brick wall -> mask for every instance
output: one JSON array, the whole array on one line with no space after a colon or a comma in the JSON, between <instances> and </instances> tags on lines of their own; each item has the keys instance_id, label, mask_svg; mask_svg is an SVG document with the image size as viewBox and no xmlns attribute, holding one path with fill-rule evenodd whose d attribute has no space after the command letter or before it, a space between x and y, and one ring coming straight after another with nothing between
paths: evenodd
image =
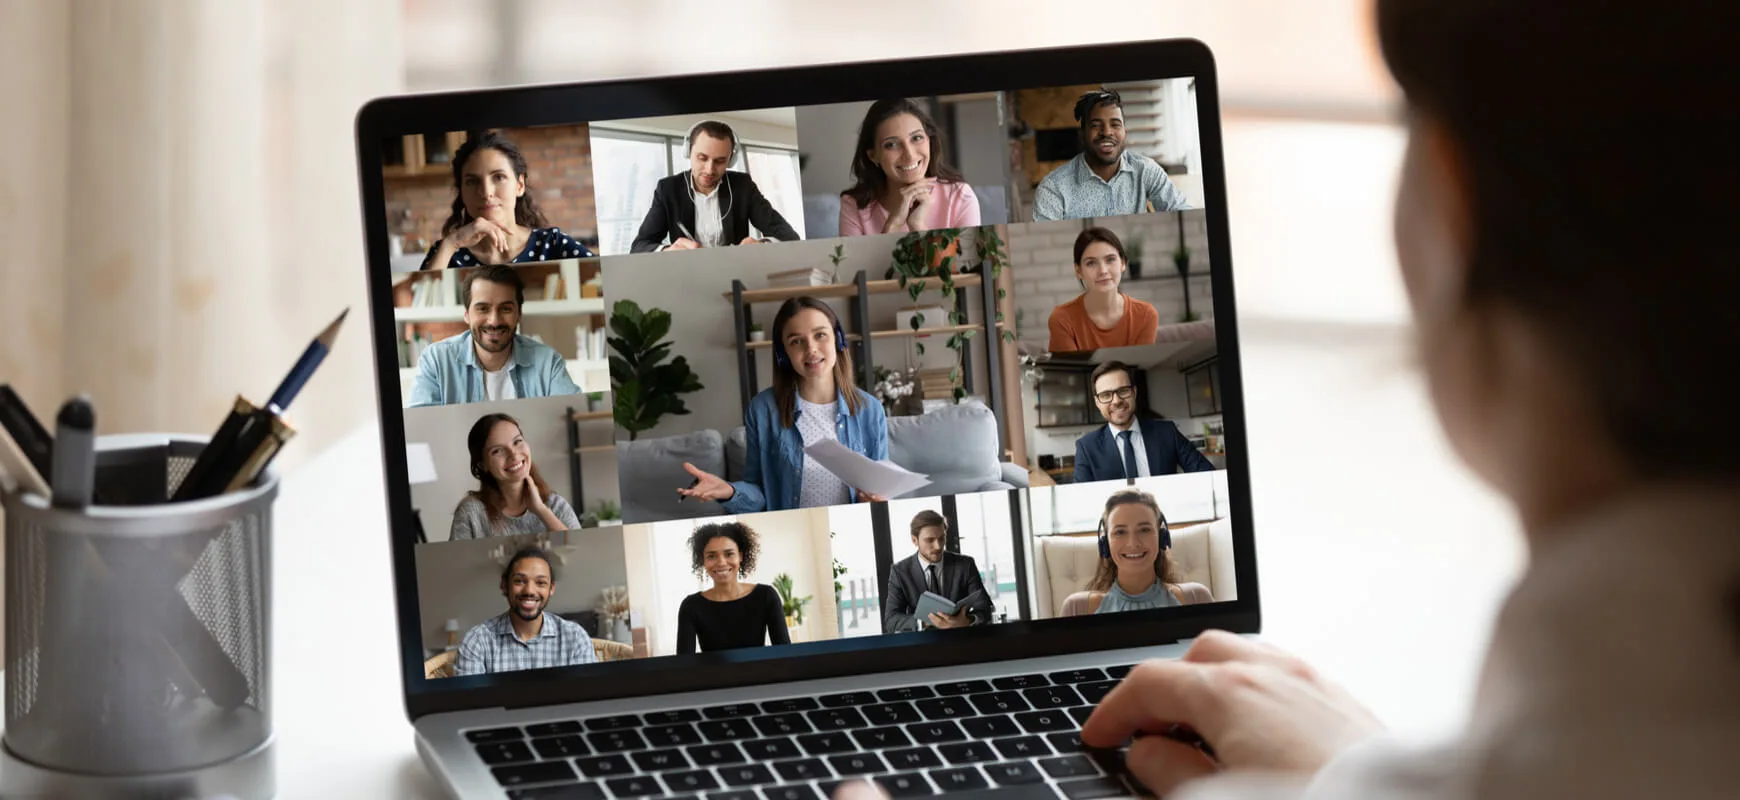
<instances>
[{"instance_id":1,"label":"brick wall","mask_svg":"<svg viewBox=\"0 0 1740 800\"><path fill-rule=\"evenodd\" d=\"M1012 298L1017 308L1020 339L1043 348L1049 338L1047 321L1053 308L1078 296L1083 291L1074 274L1073 243L1083 228L1094 224L1111 230L1124 242L1127 252L1138 239L1143 247L1141 278L1136 278L1127 270L1122 288L1127 295L1154 304L1163 326L1181 321L1184 313L1183 282L1177 278L1171 255L1178 243L1178 216L1168 213L1010 225L1008 241L1013 279ZM1184 212L1184 242L1191 252L1190 302L1192 311L1205 320L1213 316L1212 288L1207 273L1211 266L1203 210Z\"/></svg>"},{"instance_id":2,"label":"brick wall","mask_svg":"<svg viewBox=\"0 0 1740 800\"><path fill-rule=\"evenodd\" d=\"M588 129L585 125L500 129L519 145L527 160L529 188L552 224L595 247L597 232ZM444 166L440 173L388 179L385 184L385 199L390 231L409 234L423 243L418 252L437 239L454 197L451 174Z\"/></svg>"}]
</instances>

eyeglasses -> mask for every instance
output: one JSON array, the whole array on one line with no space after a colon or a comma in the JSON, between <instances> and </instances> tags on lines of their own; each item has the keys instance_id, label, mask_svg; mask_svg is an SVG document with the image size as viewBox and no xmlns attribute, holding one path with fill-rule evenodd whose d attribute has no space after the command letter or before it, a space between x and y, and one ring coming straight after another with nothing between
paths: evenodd
<instances>
[{"instance_id":1,"label":"eyeglasses","mask_svg":"<svg viewBox=\"0 0 1740 800\"><path fill-rule=\"evenodd\" d=\"M1095 399L1101 404L1110 403L1114 398L1122 400L1127 400L1133 397L1135 389L1134 385L1127 385L1114 389L1099 392L1094 395Z\"/></svg>"}]
</instances>

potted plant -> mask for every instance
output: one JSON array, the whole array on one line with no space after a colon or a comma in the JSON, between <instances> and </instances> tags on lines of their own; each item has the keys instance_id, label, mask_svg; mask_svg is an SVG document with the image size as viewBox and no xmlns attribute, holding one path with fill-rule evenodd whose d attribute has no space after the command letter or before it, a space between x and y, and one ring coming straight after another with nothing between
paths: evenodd
<instances>
[{"instance_id":1,"label":"potted plant","mask_svg":"<svg viewBox=\"0 0 1740 800\"><path fill-rule=\"evenodd\" d=\"M836 245L830 257L833 267L833 271L830 277L830 283L838 284L841 263L845 260L842 243Z\"/></svg>"},{"instance_id":2,"label":"potted plant","mask_svg":"<svg viewBox=\"0 0 1740 800\"><path fill-rule=\"evenodd\" d=\"M752 342L758 342L765 341L765 332L763 326L758 322L751 322L748 326L748 340Z\"/></svg>"},{"instance_id":3,"label":"potted plant","mask_svg":"<svg viewBox=\"0 0 1740 800\"><path fill-rule=\"evenodd\" d=\"M1130 280L1141 280L1142 265L1144 246L1141 238L1131 238L1126 244L1128 273Z\"/></svg>"},{"instance_id":4,"label":"potted plant","mask_svg":"<svg viewBox=\"0 0 1740 800\"><path fill-rule=\"evenodd\" d=\"M612 308L608 323L614 334L606 340L613 352L609 360L614 400L614 418L617 425L627 431L632 442L640 432L653 429L664 414L690 414L679 395L704 389L682 355L666 362L673 345L663 339L670 331L672 319L669 312L655 308L643 310L631 300L619 300Z\"/></svg>"},{"instance_id":5,"label":"potted plant","mask_svg":"<svg viewBox=\"0 0 1740 800\"><path fill-rule=\"evenodd\" d=\"M617 502L607 499L602 499L597 503L596 517L600 525L616 525L621 523L620 508Z\"/></svg>"},{"instance_id":6,"label":"potted plant","mask_svg":"<svg viewBox=\"0 0 1740 800\"><path fill-rule=\"evenodd\" d=\"M589 412L597 412L604 409L604 392L600 391L595 391L587 394L588 408Z\"/></svg>"},{"instance_id":7,"label":"potted plant","mask_svg":"<svg viewBox=\"0 0 1740 800\"><path fill-rule=\"evenodd\" d=\"M934 282L942 302L938 309L948 325L959 326L969 323L965 312L950 310L955 304L954 262L959 257L962 228L948 228L907 234L898 241L893 252L888 278L896 279L914 303ZM996 281L1007 264L1006 246L995 225L973 228L980 264L971 271L983 275L983 280ZM944 345L958 354L951 377L956 384L953 399L958 404L967 393L960 382L958 353L978 331L970 329L951 333ZM910 317L901 317L902 322L913 331L921 329L929 318L919 309L913 309ZM1014 331L1004 330L1000 336L1006 341L1015 341ZM925 353L924 343L915 341L916 353L922 357ZM999 302L1006 298L1007 291L999 287L996 293ZM1004 314L997 310L995 320L1000 326L1004 321Z\"/></svg>"},{"instance_id":8,"label":"potted plant","mask_svg":"<svg viewBox=\"0 0 1740 800\"><path fill-rule=\"evenodd\" d=\"M1180 322L1192 322L1201 318L1191 309L1190 286L1190 262L1191 252L1186 244L1184 228L1184 212L1176 212L1178 227L1178 245L1172 256L1173 263L1180 279L1184 305L1184 311Z\"/></svg>"},{"instance_id":9,"label":"potted plant","mask_svg":"<svg viewBox=\"0 0 1740 800\"><path fill-rule=\"evenodd\" d=\"M788 629L794 629L803 624L804 620L805 607L812 599L811 595L800 598L795 596L792 578L786 573L780 573L774 579L772 583L782 600L782 608L785 615Z\"/></svg>"},{"instance_id":10,"label":"potted plant","mask_svg":"<svg viewBox=\"0 0 1740 800\"><path fill-rule=\"evenodd\" d=\"M916 390L916 369L894 370L879 365L874 368L876 381L870 392L883 402L886 416L899 416L898 409L905 404L906 400Z\"/></svg>"}]
</instances>

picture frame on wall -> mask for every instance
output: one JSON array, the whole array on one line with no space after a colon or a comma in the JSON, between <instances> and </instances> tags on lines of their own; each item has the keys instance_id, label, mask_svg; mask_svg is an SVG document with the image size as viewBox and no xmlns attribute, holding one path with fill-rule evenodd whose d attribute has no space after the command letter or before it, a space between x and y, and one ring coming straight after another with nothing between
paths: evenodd
<instances>
[{"instance_id":1,"label":"picture frame on wall","mask_svg":"<svg viewBox=\"0 0 1740 800\"><path fill-rule=\"evenodd\" d=\"M1189 413L1191 417L1203 417L1222 413L1219 387L1218 360L1212 360L1185 370L1185 379Z\"/></svg>"}]
</instances>

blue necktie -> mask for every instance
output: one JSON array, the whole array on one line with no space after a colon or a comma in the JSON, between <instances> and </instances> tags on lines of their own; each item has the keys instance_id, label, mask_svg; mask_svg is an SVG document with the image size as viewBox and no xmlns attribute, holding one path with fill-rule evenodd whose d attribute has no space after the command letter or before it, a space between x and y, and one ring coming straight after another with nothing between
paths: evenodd
<instances>
[{"instance_id":1,"label":"blue necktie","mask_svg":"<svg viewBox=\"0 0 1740 800\"><path fill-rule=\"evenodd\" d=\"M1124 465L1125 478L1131 480L1137 477L1137 464L1131 436L1133 431L1126 430L1118 434L1122 441L1122 454Z\"/></svg>"}]
</instances>

